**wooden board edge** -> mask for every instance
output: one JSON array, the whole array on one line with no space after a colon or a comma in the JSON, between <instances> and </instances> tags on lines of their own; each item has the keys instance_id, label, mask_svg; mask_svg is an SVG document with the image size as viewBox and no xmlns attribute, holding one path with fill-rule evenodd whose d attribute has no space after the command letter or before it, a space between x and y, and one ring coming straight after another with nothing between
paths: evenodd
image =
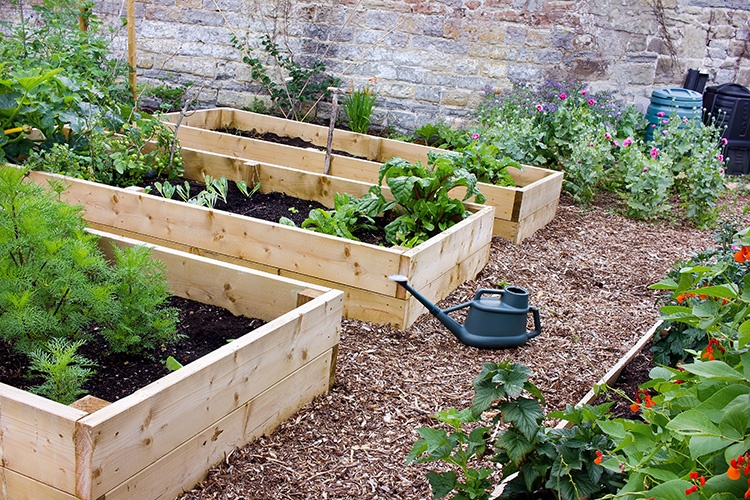
<instances>
[{"instance_id":1,"label":"wooden board edge","mask_svg":"<svg viewBox=\"0 0 750 500\"><path fill-rule=\"evenodd\" d=\"M75 496L50 486L42 482L1 466L0 467L0 492L3 500L81 500Z\"/></svg>"},{"instance_id":2,"label":"wooden board edge","mask_svg":"<svg viewBox=\"0 0 750 500\"><path fill-rule=\"evenodd\" d=\"M608 370L596 383L594 387L606 384L611 385L618 379L625 366L637 356L648 342L652 340L658 327L664 322L657 320L655 324L644 334L638 340L617 363ZM582 398L576 405L577 407L586 404L590 404L596 397L593 386ZM573 424L562 419L554 428L564 428L569 427Z\"/></svg>"},{"instance_id":3,"label":"wooden board edge","mask_svg":"<svg viewBox=\"0 0 750 500\"><path fill-rule=\"evenodd\" d=\"M121 483L103 495L108 500L128 500L132 498L172 498L189 489L204 477L210 468L220 462L233 450L264 435L269 434L306 404L327 391L329 385L330 361L334 352L328 351L293 373L208 428L194 436L158 461ZM282 407L273 405L279 396L294 394L297 398L289 398Z\"/></svg>"}]
</instances>

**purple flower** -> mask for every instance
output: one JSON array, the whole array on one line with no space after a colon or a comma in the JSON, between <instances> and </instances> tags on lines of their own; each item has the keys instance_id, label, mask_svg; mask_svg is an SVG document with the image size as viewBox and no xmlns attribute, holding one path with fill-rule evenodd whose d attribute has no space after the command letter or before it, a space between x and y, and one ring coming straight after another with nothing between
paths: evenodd
<instances>
[{"instance_id":1,"label":"purple flower","mask_svg":"<svg viewBox=\"0 0 750 500\"><path fill-rule=\"evenodd\" d=\"M728 139L726 138L722 138L721 140L721 144L724 146L726 146L728 143Z\"/></svg>"},{"instance_id":2,"label":"purple flower","mask_svg":"<svg viewBox=\"0 0 750 500\"><path fill-rule=\"evenodd\" d=\"M568 96L564 93L560 93L558 97L562 100L565 100L567 97Z\"/></svg>"},{"instance_id":3,"label":"purple flower","mask_svg":"<svg viewBox=\"0 0 750 500\"><path fill-rule=\"evenodd\" d=\"M661 112L657 112L657 117L664 117L665 115L665 113L660 111Z\"/></svg>"},{"instance_id":4,"label":"purple flower","mask_svg":"<svg viewBox=\"0 0 750 500\"><path fill-rule=\"evenodd\" d=\"M630 136L623 141L623 146L625 147L629 146L632 142L632 138Z\"/></svg>"},{"instance_id":5,"label":"purple flower","mask_svg":"<svg viewBox=\"0 0 750 500\"><path fill-rule=\"evenodd\" d=\"M590 99L587 101L588 105L594 106L593 105L597 102L594 99Z\"/></svg>"},{"instance_id":6,"label":"purple flower","mask_svg":"<svg viewBox=\"0 0 750 500\"><path fill-rule=\"evenodd\" d=\"M659 152L658 148L655 147L651 149L650 154L653 159L657 158L659 154Z\"/></svg>"},{"instance_id":7,"label":"purple flower","mask_svg":"<svg viewBox=\"0 0 750 500\"><path fill-rule=\"evenodd\" d=\"M473 133L475 134L472 134L471 139L475 141L479 139L480 137L481 136L477 133Z\"/></svg>"}]
</instances>

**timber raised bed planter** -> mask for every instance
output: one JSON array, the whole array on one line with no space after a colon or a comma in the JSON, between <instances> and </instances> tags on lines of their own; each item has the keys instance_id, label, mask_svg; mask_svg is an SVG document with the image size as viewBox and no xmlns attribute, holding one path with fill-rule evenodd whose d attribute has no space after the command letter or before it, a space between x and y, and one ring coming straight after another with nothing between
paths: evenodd
<instances>
[{"instance_id":1,"label":"timber raised bed planter","mask_svg":"<svg viewBox=\"0 0 750 500\"><path fill-rule=\"evenodd\" d=\"M193 112L182 119L178 133L183 146L320 173L324 171L325 151L278 144L221 132L216 130L233 130L262 133L270 132L279 136L301 139L325 150L327 143L328 127L310 124L228 108L216 108ZM493 234L518 243L527 238L554 218L559 201L563 176L562 172L536 167L526 166L523 172L513 168L508 169L518 187L502 187L480 182L479 189L488 198L484 205L496 207ZM377 184L380 165L396 156L403 158L413 163L419 161L426 164L428 151L436 149L411 143L335 129L331 149L348 153L361 158L355 158L336 154L332 155L329 175ZM174 124L179 118L179 113L165 115Z\"/></svg>"},{"instance_id":2,"label":"timber raised bed planter","mask_svg":"<svg viewBox=\"0 0 750 500\"><path fill-rule=\"evenodd\" d=\"M68 189L62 195L67 202L84 206L84 217L94 228L195 253L344 291L344 316L351 318L406 327L427 310L417 300L388 278L392 274L406 274L410 284L434 302L441 300L462 283L475 277L488 261L492 233L494 208L469 204L472 215L415 248L385 247L340 238L276 223L188 204L154 195L64 177ZM257 162L251 164L241 159L183 148L185 177L198 180L205 174L235 180L245 180L250 187L260 181L263 192L275 191L299 198L316 201L331 208L336 192L360 196L368 191L370 184ZM52 175L32 171L31 177L42 184Z\"/></svg>"},{"instance_id":3,"label":"timber raised bed planter","mask_svg":"<svg viewBox=\"0 0 750 500\"><path fill-rule=\"evenodd\" d=\"M265 320L266 324L126 397L88 413L0 383L0 490L4 499L141 499L172 498L196 484L208 471L234 449L270 431L319 394L326 392L332 383L337 352L343 293L156 246L152 257L165 263L172 294L225 308L231 312ZM111 243L131 246L135 241L99 232L105 252Z\"/></svg>"}]
</instances>

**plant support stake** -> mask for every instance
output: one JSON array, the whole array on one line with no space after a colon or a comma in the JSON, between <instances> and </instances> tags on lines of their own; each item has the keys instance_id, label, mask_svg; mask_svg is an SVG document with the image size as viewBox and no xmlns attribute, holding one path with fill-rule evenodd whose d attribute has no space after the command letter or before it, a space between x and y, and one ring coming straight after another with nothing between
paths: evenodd
<instances>
[{"instance_id":1,"label":"plant support stake","mask_svg":"<svg viewBox=\"0 0 750 500\"><path fill-rule=\"evenodd\" d=\"M332 105L330 115L329 131L328 132L326 154L324 164L324 174L329 175L331 160L332 143L335 125L338 109L338 96L345 93L345 90L333 87L330 87L326 90L332 92Z\"/></svg>"},{"instance_id":2,"label":"plant support stake","mask_svg":"<svg viewBox=\"0 0 750 500\"><path fill-rule=\"evenodd\" d=\"M128 44L128 62L130 66L129 75L129 82L131 91L134 99L134 103L137 103L136 72L137 59L136 56L136 41L135 18L135 0L128 0L127 5L127 22Z\"/></svg>"}]
</instances>

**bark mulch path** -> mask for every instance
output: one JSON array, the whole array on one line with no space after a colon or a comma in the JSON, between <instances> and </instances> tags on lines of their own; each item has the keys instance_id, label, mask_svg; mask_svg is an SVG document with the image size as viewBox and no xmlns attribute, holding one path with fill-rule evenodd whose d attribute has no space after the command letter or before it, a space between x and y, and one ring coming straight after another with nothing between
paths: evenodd
<instances>
[{"instance_id":1,"label":"bark mulch path","mask_svg":"<svg viewBox=\"0 0 750 500\"><path fill-rule=\"evenodd\" d=\"M496 288L503 282L524 287L530 292L530 303L541 307L543 334L517 349L490 351L464 346L428 313L406 330L353 320L343 320L335 383L331 391L318 397L270 434L230 454L194 489L184 494L181 499L428 499L432 496L425 474L437 466L425 464L404 465L420 426L435 425L430 416L439 410L468 407L473 393L470 385L484 363L510 360L527 365L535 373L532 381L544 391L547 412L578 402L608 369L615 364L654 323L659 314L655 306L656 293L646 287L660 279L675 262L712 246L711 231L698 231L681 222L655 224L633 221L615 213L612 200L601 200L588 210L579 209L563 196L554 221L518 246L496 237L492 243L489 263L475 280L465 283L438 305L444 308L470 299L478 287ZM745 191L737 201L724 201L735 215L750 203L750 195Z\"/></svg>"}]
</instances>

